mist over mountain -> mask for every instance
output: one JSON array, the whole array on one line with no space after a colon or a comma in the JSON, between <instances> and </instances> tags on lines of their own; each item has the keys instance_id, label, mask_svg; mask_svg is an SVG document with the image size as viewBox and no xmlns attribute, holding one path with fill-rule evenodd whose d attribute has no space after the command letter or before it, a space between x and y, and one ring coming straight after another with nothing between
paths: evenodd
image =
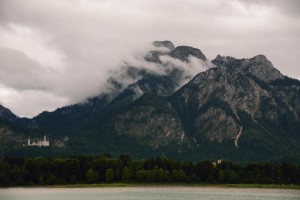
<instances>
[{"instance_id":1,"label":"mist over mountain","mask_svg":"<svg viewBox=\"0 0 300 200\"><path fill-rule=\"evenodd\" d=\"M142 57L129 60L122 64L119 70L113 70L105 85L103 92L80 103L59 108L52 112L43 112L31 119L17 117L6 108L0 107L0 117L5 121L16 127L25 127L30 130L42 130L40 135L46 134L54 140L64 141L68 137L63 148L49 147L48 152L44 148L41 154L60 152L65 154L94 153L109 153L115 155L123 153L129 153L135 157L142 158L154 156L168 156L176 159L189 160L218 159L227 159L241 161L267 161L288 159L292 161L299 160L300 146L300 81L282 75L264 55L258 55L251 58L241 59L219 55L211 61L197 48L186 46L176 46L170 41L155 41L151 50ZM7 148L5 152L10 155L19 154L31 155L31 147L19 147ZM21 143L12 139L5 139L9 142ZM12 135L19 135L19 132L11 132ZM3 128L0 134L4 134Z\"/></svg>"}]
</instances>

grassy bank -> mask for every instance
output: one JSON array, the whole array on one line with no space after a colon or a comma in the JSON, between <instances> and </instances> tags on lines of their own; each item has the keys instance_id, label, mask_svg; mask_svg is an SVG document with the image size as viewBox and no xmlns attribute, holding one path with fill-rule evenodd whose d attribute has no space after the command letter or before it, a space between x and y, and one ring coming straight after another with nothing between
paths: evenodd
<instances>
[{"instance_id":1,"label":"grassy bank","mask_svg":"<svg viewBox=\"0 0 300 200\"><path fill-rule=\"evenodd\" d=\"M51 188L85 188L106 187L205 187L224 188L254 188L275 189L295 189L300 190L300 185L285 185L265 184L190 184L170 183L102 183L100 184L82 184L64 185L60 185L48 186Z\"/></svg>"}]
</instances>

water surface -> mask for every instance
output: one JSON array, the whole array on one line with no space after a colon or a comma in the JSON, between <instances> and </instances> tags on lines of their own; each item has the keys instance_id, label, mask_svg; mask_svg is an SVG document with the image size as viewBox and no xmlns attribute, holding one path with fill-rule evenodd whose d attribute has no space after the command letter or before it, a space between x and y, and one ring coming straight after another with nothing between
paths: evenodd
<instances>
[{"instance_id":1,"label":"water surface","mask_svg":"<svg viewBox=\"0 0 300 200\"><path fill-rule=\"evenodd\" d=\"M121 188L115 187L117 188L16 188L0 189L0 200L175 200L194 200L198 199L203 200L300 200L300 190L272 189L255 189L251 188L247 189L233 188L218 188L196 187L129 187Z\"/></svg>"}]
</instances>

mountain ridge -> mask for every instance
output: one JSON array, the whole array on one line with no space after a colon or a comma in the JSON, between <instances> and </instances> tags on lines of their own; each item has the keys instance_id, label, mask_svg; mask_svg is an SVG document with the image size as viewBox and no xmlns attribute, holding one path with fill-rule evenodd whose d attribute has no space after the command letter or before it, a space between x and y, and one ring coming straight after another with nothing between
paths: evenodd
<instances>
[{"instance_id":1,"label":"mountain ridge","mask_svg":"<svg viewBox=\"0 0 300 200\"><path fill-rule=\"evenodd\" d=\"M124 151L136 156L142 157L160 155L165 155L181 159L228 159L242 161L253 161L274 159L286 156L291 157L300 154L300 95L300 81L286 77L280 73L264 55L258 55L251 58L241 59L219 55L210 62L200 50L192 47L182 46L175 47L171 41L157 41L152 44L157 48L146 55L143 61L153 63L165 72L160 74L143 68L128 65L122 70L126 73L107 79L111 93L104 93L89 99L84 103L60 108L53 112L42 113L32 119L12 119L13 124L44 129L50 134L57 137L70 137L70 142L66 145L71 149L80 149L85 146L88 152L124 153ZM188 73L189 68L182 68L176 60L191 66L195 65L190 59L196 59L209 65L198 66L200 72L193 77ZM126 86L122 83L120 78L124 77L133 81ZM160 59L166 56L175 60L171 63ZM182 85L183 80L189 80L186 84Z\"/></svg>"}]
</instances>

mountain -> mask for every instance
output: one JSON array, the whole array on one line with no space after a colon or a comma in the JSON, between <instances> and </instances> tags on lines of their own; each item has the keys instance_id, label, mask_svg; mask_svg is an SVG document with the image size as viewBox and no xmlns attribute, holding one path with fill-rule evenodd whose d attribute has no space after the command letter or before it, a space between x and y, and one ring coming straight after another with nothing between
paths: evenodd
<instances>
[{"instance_id":1,"label":"mountain","mask_svg":"<svg viewBox=\"0 0 300 200\"><path fill-rule=\"evenodd\" d=\"M1 105L0 106L0 118L1 118L9 122L13 122L13 121L17 120L18 117L14 114L8 109Z\"/></svg>"},{"instance_id":2,"label":"mountain","mask_svg":"<svg viewBox=\"0 0 300 200\"><path fill-rule=\"evenodd\" d=\"M49 132L39 128L32 128L33 123L31 119L21 118L12 113L9 109L4 107L5 106L0 105L1 114L0 119L0 157L5 155L12 156L24 156L57 155L62 153L64 154L68 154L68 147L66 147L65 143L69 139L50 135ZM45 139L50 142L51 146L49 147L42 147L30 146L30 144L38 144L38 141L41 141ZM27 125L25 126L19 124L21 124Z\"/></svg>"},{"instance_id":3,"label":"mountain","mask_svg":"<svg viewBox=\"0 0 300 200\"><path fill-rule=\"evenodd\" d=\"M225 147L231 151L231 156L236 157L240 159L244 156L251 160L259 159L264 160L269 159L275 156L282 156L299 154L300 128L299 110L300 90L300 82L281 75L279 71L274 68L270 61L269 62L265 56L259 55L249 59L237 59L230 57L224 57L218 56L212 61L216 67L199 74L173 95L170 99L173 105L177 110L183 123L184 129L193 142L199 146L206 146L211 143L218 146Z\"/></svg>"},{"instance_id":4,"label":"mountain","mask_svg":"<svg viewBox=\"0 0 300 200\"><path fill-rule=\"evenodd\" d=\"M81 103L60 108L53 112L44 112L35 117L29 122L23 121L26 119L18 120L18 125L23 125L27 123L28 126L38 128L36 127L43 128L51 132L55 135L74 135L79 134L83 131L79 129L83 127L89 129L89 126L95 126L90 124L92 123L99 124L106 120L107 116L121 108L133 102L139 98L144 94L152 94L160 96L168 96L174 93L184 82L192 77L188 70L169 62L170 61L162 62L158 56L160 64L152 68L136 67L129 64L121 67L120 72L114 72L112 76L107 79L107 91L101 93L97 96L89 99ZM181 47L176 47L169 41L157 41L152 43L156 47L162 47L163 49L156 49L156 52L161 55L170 54L178 54L178 49L185 54L184 59L176 58L183 63L189 56L202 55L201 51L197 49L188 47L183 47L184 51ZM199 67L199 71L208 68L205 64ZM144 62L152 63L157 61L149 61L145 58ZM204 57L196 58L198 59L207 58Z\"/></svg>"},{"instance_id":5,"label":"mountain","mask_svg":"<svg viewBox=\"0 0 300 200\"><path fill-rule=\"evenodd\" d=\"M26 137L25 139L23 130L27 128L21 128L17 127L10 123L15 121L19 118L8 109L1 105L0 106L0 152L5 152L12 147L16 148L21 146L27 142Z\"/></svg>"},{"instance_id":6,"label":"mountain","mask_svg":"<svg viewBox=\"0 0 300 200\"><path fill-rule=\"evenodd\" d=\"M109 77L107 81L107 90L94 97L80 103L60 108L53 112L44 112L31 119L18 118L3 108L3 118L15 125L43 129L53 138L69 138L63 151L68 154L85 153L109 153L114 155L129 153L135 157L142 158L156 156L168 156L176 159L187 160L220 159L227 159L239 161L267 161L288 159L292 161L299 160L300 150L300 81L286 77L280 73L264 55L258 55L248 59L238 59L219 55L210 62L199 49L186 46L175 46L171 41L154 41L152 49L139 62L141 66L137 66L127 63Z\"/></svg>"}]
</instances>

